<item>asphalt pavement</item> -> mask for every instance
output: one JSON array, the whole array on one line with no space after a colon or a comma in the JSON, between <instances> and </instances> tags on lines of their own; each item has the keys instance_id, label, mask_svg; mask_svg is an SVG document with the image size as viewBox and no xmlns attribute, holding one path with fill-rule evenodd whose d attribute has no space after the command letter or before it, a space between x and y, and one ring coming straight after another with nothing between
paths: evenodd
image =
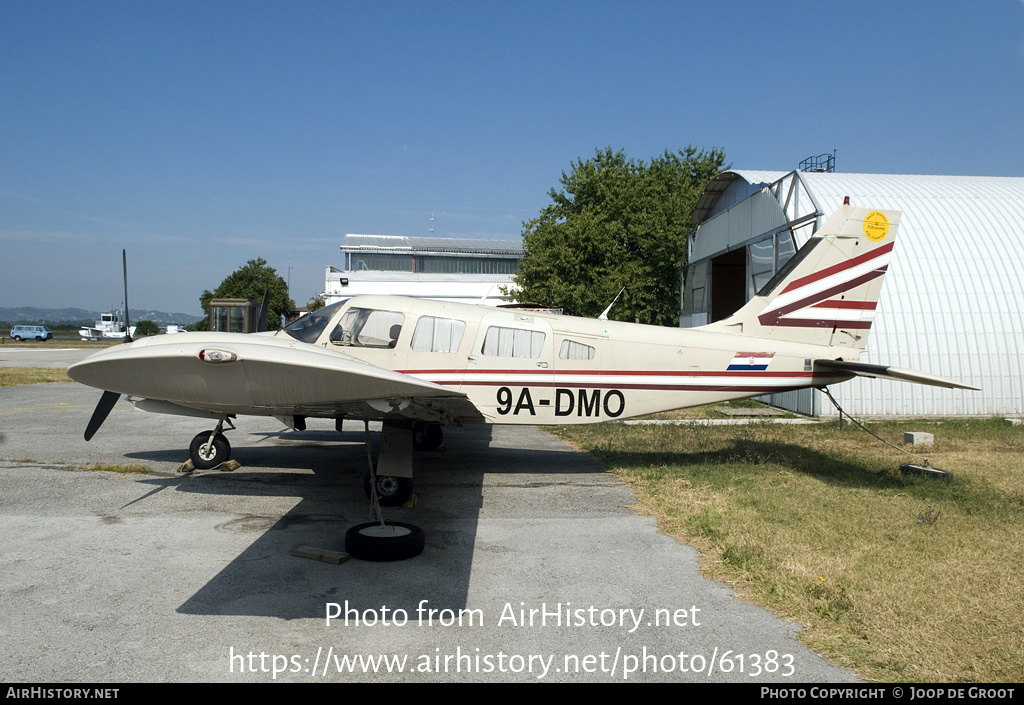
<instances>
[{"instance_id":1,"label":"asphalt pavement","mask_svg":"<svg viewBox=\"0 0 1024 705\"><path fill-rule=\"evenodd\" d=\"M79 360L96 351L96 348L52 348L32 347L30 343L17 344L7 340L0 348L0 367L33 367L66 368Z\"/></svg>"},{"instance_id":2,"label":"asphalt pavement","mask_svg":"<svg viewBox=\"0 0 1024 705\"><path fill-rule=\"evenodd\" d=\"M191 437L208 427L199 419L142 413L121 400L95 438L87 444L81 435L100 392L67 382L0 389L0 587L4 608L0 681L63 682L352 682L526 681L579 682L713 682L777 683L851 681L855 675L826 661L798 642L796 626L736 598L726 586L700 577L696 551L658 533L653 519L635 514L632 491L589 458L535 427L447 428L444 452L416 454L416 508L385 510L388 518L420 525L428 538L422 555L404 562L330 564L290 555L297 545L343 551L345 529L371 519L361 483L366 461L362 424L352 421L338 434L332 422L311 420L305 432L286 431L275 420L243 417L228 435L241 469L179 474ZM123 474L90 470L96 463L145 465L150 474Z\"/></svg>"}]
</instances>

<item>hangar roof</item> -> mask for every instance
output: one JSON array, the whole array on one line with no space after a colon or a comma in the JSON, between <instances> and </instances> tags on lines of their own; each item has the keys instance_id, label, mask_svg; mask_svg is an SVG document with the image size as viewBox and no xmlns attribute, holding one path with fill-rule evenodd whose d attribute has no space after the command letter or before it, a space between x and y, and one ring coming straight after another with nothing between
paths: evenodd
<instances>
[{"instance_id":1,"label":"hangar roof","mask_svg":"<svg viewBox=\"0 0 1024 705\"><path fill-rule=\"evenodd\" d=\"M384 235L347 234L341 246L341 251L408 251L421 253L478 254L497 256L513 256L520 257L522 253L522 241L516 241L430 237L416 237Z\"/></svg>"},{"instance_id":2,"label":"hangar roof","mask_svg":"<svg viewBox=\"0 0 1024 705\"><path fill-rule=\"evenodd\" d=\"M865 174L829 172L797 172L799 177L816 197L830 201L838 200L828 214L842 203L843 195L857 196L880 207L898 209L909 201L928 202L932 206L939 207L952 202L998 200L1008 204L1007 216L1024 213L1024 178L1018 177ZM757 170L731 170L718 175L708 185L698 201L693 213L692 222L699 224L753 192L776 182L792 172ZM724 203L719 202L728 190L728 195Z\"/></svg>"},{"instance_id":3,"label":"hangar roof","mask_svg":"<svg viewBox=\"0 0 1024 705\"><path fill-rule=\"evenodd\" d=\"M836 387L837 396L855 414L1024 414L1024 198L1024 177L865 174L734 170L715 177L700 199L693 220L701 223L731 208L751 195L777 184L788 184L774 191L780 201L795 179L809 198L802 198L799 211L786 210L789 221L818 210L820 224L850 196L851 204L903 211L894 257L884 284L865 362L894 365L951 377L982 388L982 393L953 392L872 380L855 380ZM717 243L702 242L702 252L719 251ZM807 239L809 227L795 233L800 246Z\"/></svg>"}]
</instances>

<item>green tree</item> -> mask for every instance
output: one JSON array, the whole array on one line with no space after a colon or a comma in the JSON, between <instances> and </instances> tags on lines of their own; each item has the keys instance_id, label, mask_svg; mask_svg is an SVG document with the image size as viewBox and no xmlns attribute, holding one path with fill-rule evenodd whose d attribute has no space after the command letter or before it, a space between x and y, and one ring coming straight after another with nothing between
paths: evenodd
<instances>
[{"instance_id":1,"label":"green tree","mask_svg":"<svg viewBox=\"0 0 1024 705\"><path fill-rule=\"evenodd\" d=\"M677 324L680 299L680 272L686 256L688 238L696 228L689 222L693 208L708 181L724 169L724 152L717 148L707 151L691 146L673 153L669 151L647 163L627 158L622 151L597 150L594 159L574 162L571 173L562 173L560 192L553 187L549 193L552 203L544 208L538 217L523 224L524 255L513 281L522 291L517 298L565 308L568 313L590 317L599 315L624 286L624 291L608 318L663 325Z\"/></svg>"},{"instance_id":2,"label":"green tree","mask_svg":"<svg viewBox=\"0 0 1024 705\"><path fill-rule=\"evenodd\" d=\"M159 326L154 321L148 320L144 320L137 323L135 333L136 337L149 336L159 334Z\"/></svg>"},{"instance_id":3,"label":"green tree","mask_svg":"<svg viewBox=\"0 0 1024 705\"><path fill-rule=\"evenodd\" d=\"M209 304L212 298L243 298L262 302L265 290L270 292L269 310L267 318L267 328L271 330L280 328L280 316L295 309L295 304L288 296L288 287L284 279L260 257L248 262L224 279L215 291L205 290L200 297L200 303L209 320ZM202 329L208 328L204 322Z\"/></svg>"},{"instance_id":4,"label":"green tree","mask_svg":"<svg viewBox=\"0 0 1024 705\"><path fill-rule=\"evenodd\" d=\"M322 296L320 295L315 295L309 299L306 308L307 313L311 313L324 307L326 304Z\"/></svg>"}]
</instances>

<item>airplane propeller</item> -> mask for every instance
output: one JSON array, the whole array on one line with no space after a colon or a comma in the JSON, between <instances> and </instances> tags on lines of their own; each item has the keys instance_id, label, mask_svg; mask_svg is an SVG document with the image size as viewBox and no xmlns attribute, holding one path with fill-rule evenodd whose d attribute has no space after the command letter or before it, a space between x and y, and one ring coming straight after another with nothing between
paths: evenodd
<instances>
[{"instance_id":1,"label":"airplane propeller","mask_svg":"<svg viewBox=\"0 0 1024 705\"><path fill-rule=\"evenodd\" d=\"M93 437L105 420L121 395L118 393L110 391L104 391L90 419L84 434L85 441L89 441Z\"/></svg>"},{"instance_id":2,"label":"airplane propeller","mask_svg":"<svg viewBox=\"0 0 1024 705\"><path fill-rule=\"evenodd\" d=\"M126 254L126 250L122 249L123 261L124 293L125 311L124 309L125 321L124 320L125 331L124 342L132 342L132 338L130 330L130 325L128 299L128 284L127 275Z\"/></svg>"},{"instance_id":3,"label":"airplane propeller","mask_svg":"<svg viewBox=\"0 0 1024 705\"><path fill-rule=\"evenodd\" d=\"M256 332L263 332L267 330L267 321L270 296L269 289L266 289L264 293L262 304L260 311Z\"/></svg>"},{"instance_id":4,"label":"airplane propeller","mask_svg":"<svg viewBox=\"0 0 1024 705\"><path fill-rule=\"evenodd\" d=\"M121 395L111 391L104 391L89 421L84 434L84 439L89 442L102 425ZM122 256L124 287L124 342L129 343L133 341L130 330L130 323L128 301L128 288L126 254L126 250L122 249Z\"/></svg>"}]
</instances>

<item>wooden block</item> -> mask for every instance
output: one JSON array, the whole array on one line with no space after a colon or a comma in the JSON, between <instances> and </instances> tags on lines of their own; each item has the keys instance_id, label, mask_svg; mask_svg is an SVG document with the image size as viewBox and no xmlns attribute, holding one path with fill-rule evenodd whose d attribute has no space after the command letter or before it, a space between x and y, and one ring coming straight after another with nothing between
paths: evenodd
<instances>
[{"instance_id":1,"label":"wooden block","mask_svg":"<svg viewBox=\"0 0 1024 705\"><path fill-rule=\"evenodd\" d=\"M348 560L350 556L346 553L327 549L318 548L306 545L301 545L292 549L289 553L293 556L312 559L334 564L339 564Z\"/></svg>"}]
</instances>

